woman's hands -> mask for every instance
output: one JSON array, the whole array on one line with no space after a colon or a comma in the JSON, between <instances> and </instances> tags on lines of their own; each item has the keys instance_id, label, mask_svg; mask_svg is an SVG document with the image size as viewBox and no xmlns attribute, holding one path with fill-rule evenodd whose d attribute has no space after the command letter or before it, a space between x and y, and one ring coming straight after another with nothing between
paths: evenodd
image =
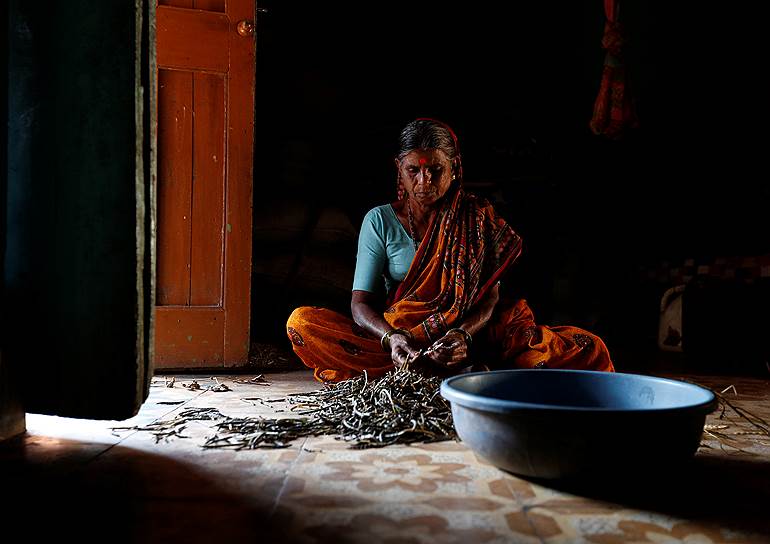
<instances>
[{"instance_id":1,"label":"woman's hands","mask_svg":"<svg viewBox=\"0 0 770 544\"><path fill-rule=\"evenodd\" d=\"M408 364L415 363L414 368L429 371L426 366L438 367L453 371L458 369L468 362L469 352L468 335L474 335L484 327L491 317L499 298L499 281L489 291L476 307L467 315L459 326L462 330L455 329L451 330L427 349L416 349L406 334L391 334L389 341L391 357L395 367L400 369ZM392 329L391 325L385 320L381 311L375 309L378 305L374 294L364 291L354 290L352 295L351 310L355 322L373 335L381 336L384 332Z\"/></svg>"},{"instance_id":2,"label":"woman's hands","mask_svg":"<svg viewBox=\"0 0 770 544\"><path fill-rule=\"evenodd\" d=\"M488 323L499 300L500 281L492 286L484 297L470 313L465 316L459 327L451 329L440 339L424 352L425 358L435 365L448 369L457 369L468 363L469 351L469 343L472 339L471 335L475 334L479 331Z\"/></svg>"},{"instance_id":3,"label":"woman's hands","mask_svg":"<svg viewBox=\"0 0 770 544\"><path fill-rule=\"evenodd\" d=\"M401 369L420 355L420 351L412 347L409 343L409 339L406 335L397 333L390 335L389 342L391 350L391 357L396 368L397 369Z\"/></svg>"},{"instance_id":4,"label":"woman's hands","mask_svg":"<svg viewBox=\"0 0 770 544\"><path fill-rule=\"evenodd\" d=\"M438 340L423 353L425 357L435 364L444 367L454 367L468 360L469 348L465 334L461 331L456 329L447 332L444 337Z\"/></svg>"},{"instance_id":5,"label":"woman's hands","mask_svg":"<svg viewBox=\"0 0 770 544\"><path fill-rule=\"evenodd\" d=\"M408 337L402 334L392 334L389 339L391 351L391 357L396 368L400 369L415 362L424 369L424 362L447 369L455 367L467 361L469 350L465 335L460 331L456 330L449 332L427 349L419 350L412 346Z\"/></svg>"}]
</instances>

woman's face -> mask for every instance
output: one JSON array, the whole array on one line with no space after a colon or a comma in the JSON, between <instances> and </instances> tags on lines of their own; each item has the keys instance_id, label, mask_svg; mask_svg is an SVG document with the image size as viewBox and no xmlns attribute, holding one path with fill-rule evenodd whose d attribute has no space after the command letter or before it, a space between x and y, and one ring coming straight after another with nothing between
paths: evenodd
<instances>
[{"instance_id":1,"label":"woman's face","mask_svg":"<svg viewBox=\"0 0 770 544\"><path fill-rule=\"evenodd\" d=\"M431 205L438 201L449 190L452 180L452 164L444 151L437 149L421 149L412 151L400 159L396 159L396 163L403 186L410 198L422 205Z\"/></svg>"}]
</instances>

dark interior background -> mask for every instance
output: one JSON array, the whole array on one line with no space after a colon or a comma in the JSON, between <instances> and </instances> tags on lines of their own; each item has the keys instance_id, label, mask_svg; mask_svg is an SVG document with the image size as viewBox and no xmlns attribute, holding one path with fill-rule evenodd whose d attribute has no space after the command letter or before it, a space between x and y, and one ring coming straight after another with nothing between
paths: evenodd
<instances>
[{"instance_id":1,"label":"dark interior background","mask_svg":"<svg viewBox=\"0 0 770 544\"><path fill-rule=\"evenodd\" d=\"M588 126L601 75L604 53L600 45L605 17L601 0L562 3L516 2L503 9L499 2L447 3L438 1L337 3L285 1L260 2L269 11L258 18L253 329L254 340L284 339L283 324L293 306L316 304L347 311L357 231L365 211L394 198L395 173L392 161L400 128L417 116L435 117L449 123L458 133L468 189L489 196L526 243L512 280L515 291L528 298L540 323L582 325L603 336L611 348L654 345L662 284L646 282L641 271L661 263L739 255L756 256L769 253L765 211L770 201L766 161L768 108L763 55L768 42L755 15L724 4L625 0L621 16L628 33L627 64L642 126L620 142L593 135Z\"/></svg>"}]
</instances>

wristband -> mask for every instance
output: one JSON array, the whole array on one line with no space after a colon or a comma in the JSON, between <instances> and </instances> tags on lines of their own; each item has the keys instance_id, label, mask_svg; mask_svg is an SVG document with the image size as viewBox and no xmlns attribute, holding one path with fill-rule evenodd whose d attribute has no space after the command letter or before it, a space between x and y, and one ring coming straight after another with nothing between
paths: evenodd
<instances>
[{"instance_id":1,"label":"wristband","mask_svg":"<svg viewBox=\"0 0 770 544\"><path fill-rule=\"evenodd\" d=\"M454 332L459 332L463 334L465 338L466 343L468 346L472 345L473 340L472 336L469 332L464 329L460 328L455 328L448 330L446 334L448 334Z\"/></svg>"},{"instance_id":2,"label":"wristband","mask_svg":"<svg viewBox=\"0 0 770 544\"><path fill-rule=\"evenodd\" d=\"M396 334L400 334L405 336L412 341L413 337L412 334L408 330L400 328L396 328L388 331L381 337L381 345L382 349L386 352L390 351L390 337Z\"/></svg>"}]
</instances>

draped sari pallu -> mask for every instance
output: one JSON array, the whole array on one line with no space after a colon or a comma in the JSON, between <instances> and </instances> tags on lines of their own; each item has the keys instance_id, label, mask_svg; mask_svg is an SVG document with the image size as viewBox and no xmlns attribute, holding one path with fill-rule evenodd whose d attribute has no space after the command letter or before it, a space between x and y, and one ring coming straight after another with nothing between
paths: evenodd
<instances>
[{"instance_id":1,"label":"draped sari pallu","mask_svg":"<svg viewBox=\"0 0 770 544\"><path fill-rule=\"evenodd\" d=\"M383 316L392 327L408 329L414 337L414 347L424 348L440 338L450 329L460 325L463 319L490 290L521 253L521 239L485 200L455 188L448 194L418 249L405 279L388 299ZM474 338L473 352L486 354L487 360L480 361L492 368L563 368L614 371L608 350L600 338L576 327L549 327L535 324L534 317L525 300L499 301L491 320ZM345 316L321 307L299 307L288 318L287 331L295 352L318 380L334 382L358 376L365 370L370 377L380 377L394 368L390 353L383 352L379 340Z\"/></svg>"}]
</instances>

